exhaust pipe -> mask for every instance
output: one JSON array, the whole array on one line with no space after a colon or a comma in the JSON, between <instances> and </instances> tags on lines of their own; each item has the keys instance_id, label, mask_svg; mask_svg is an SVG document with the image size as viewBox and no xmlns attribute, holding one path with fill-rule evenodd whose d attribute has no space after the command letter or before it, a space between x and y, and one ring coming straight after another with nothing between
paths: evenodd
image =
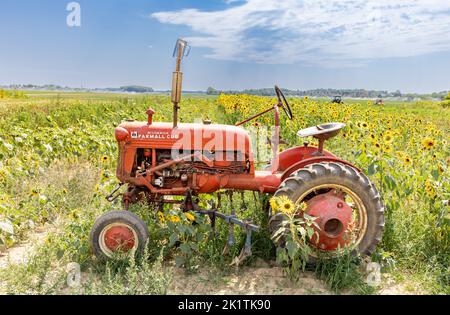
<instances>
[{"instance_id":1,"label":"exhaust pipe","mask_svg":"<svg viewBox=\"0 0 450 315\"><path fill-rule=\"evenodd\" d=\"M178 39L174 50L173 56L176 57L176 67L173 73L172 82L172 87L171 100L173 104L173 128L177 127L178 118L178 114L179 104L181 100L182 84L183 73L181 71L181 62L183 58L188 56L190 51L190 47L185 40Z\"/></svg>"}]
</instances>

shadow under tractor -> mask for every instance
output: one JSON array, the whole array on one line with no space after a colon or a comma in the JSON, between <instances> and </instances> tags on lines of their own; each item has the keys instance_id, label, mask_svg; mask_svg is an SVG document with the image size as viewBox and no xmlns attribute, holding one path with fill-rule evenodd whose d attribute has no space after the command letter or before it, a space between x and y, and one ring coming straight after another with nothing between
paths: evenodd
<instances>
[{"instance_id":1,"label":"shadow under tractor","mask_svg":"<svg viewBox=\"0 0 450 315\"><path fill-rule=\"evenodd\" d=\"M237 192L252 191L256 193L287 197L295 204L306 203L305 212L315 218L318 239L309 245L316 250L338 255L347 248L362 255L370 255L381 240L384 224L384 208L381 197L376 187L359 168L324 149L324 142L338 134L345 125L341 123L327 123L300 130L297 136L318 138L318 146L311 146L307 143L279 152L278 142L274 141L272 147L274 156L268 168L257 171L248 131L240 126L273 111L275 130L273 139L279 139L280 115L285 115L292 121L293 114L288 101L279 87L275 86L277 101L266 110L233 126L210 123L178 123L178 111L181 98L182 74L180 68L182 59L188 54L190 48L184 40L178 40L174 53L176 64L172 86L173 122L153 122L154 109L147 109L147 122L127 121L122 123L114 130L119 149L119 159L116 174L121 184L107 198L110 202L120 196L123 201L123 210L107 212L97 219L92 229L90 239L94 254L99 258L108 259L118 253L142 253L149 237L148 226L137 216L128 210L130 204L144 201L151 205L177 204L183 211L193 211L209 216L213 227L217 218L222 219L231 226L240 225L246 233L246 241L239 257L241 261L251 255L252 233L261 228L248 219L238 219L235 210L224 214L217 205L209 209L200 208L198 195L220 191ZM269 207L259 211L267 211L270 232L274 234L283 220L283 213L275 213ZM226 247L234 244L234 229L231 227ZM127 185L124 193L118 192L121 185Z\"/></svg>"}]
</instances>

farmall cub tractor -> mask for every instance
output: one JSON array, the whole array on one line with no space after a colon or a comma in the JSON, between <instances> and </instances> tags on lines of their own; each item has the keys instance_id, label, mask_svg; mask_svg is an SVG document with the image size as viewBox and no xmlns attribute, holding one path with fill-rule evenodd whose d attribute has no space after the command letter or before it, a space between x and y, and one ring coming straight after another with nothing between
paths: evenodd
<instances>
[{"instance_id":1,"label":"farmall cub tractor","mask_svg":"<svg viewBox=\"0 0 450 315\"><path fill-rule=\"evenodd\" d=\"M239 220L234 209L228 214L219 212L220 199L209 209L200 208L198 195L220 191L237 192L251 191L278 196L286 196L295 204L303 203L303 212L315 218L316 237L310 244L317 251L326 252L336 257L345 249L364 255L371 254L381 239L384 225L384 209L379 192L362 171L347 161L340 159L324 149L324 141L337 135L345 125L341 123L327 123L298 131L298 137L313 137L319 140L319 146L302 145L278 153L279 123L280 112L292 120L293 114L288 102L280 89L275 85L277 101L268 109L233 126L209 123L178 123L177 118L181 93L182 74L180 70L181 61L191 49L184 40L178 40L174 53L177 59L175 72L173 73L172 98L174 113L172 123L153 121L154 110L148 109L146 122L126 121L114 129L119 148L119 159L117 169L117 176L121 184L107 199L111 201L121 195L125 210L108 212L97 219L91 231L91 241L94 254L100 258L111 258L117 253L142 253L149 237L148 226L138 217L127 210L132 203L144 202L161 207L165 204L181 207L182 211L192 211L209 216L213 228L218 217L230 225L230 232L225 249L234 244L233 224L240 225L246 232L246 241L241 253L236 259L240 262L251 254L251 235L260 228L249 220ZM249 134L240 126L273 110L275 130L273 146L274 156L269 166L262 170L255 170L255 163ZM267 211L270 232L274 234L284 222L284 214L272 211L269 207ZM128 185L125 193L117 193L122 184ZM283 246L282 241L277 241L277 246Z\"/></svg>"}]
</instances>

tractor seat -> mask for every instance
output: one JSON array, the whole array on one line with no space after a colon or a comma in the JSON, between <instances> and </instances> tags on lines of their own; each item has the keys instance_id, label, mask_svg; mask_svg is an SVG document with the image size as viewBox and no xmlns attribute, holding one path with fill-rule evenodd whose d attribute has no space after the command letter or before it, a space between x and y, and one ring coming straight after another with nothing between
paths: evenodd
<instances>
[{"instance_id":1,"label":"tractor seat","mask_svg":"<svg viewBox=\"0 0 450 315\"><path fill-rule=\"evenodd\" d=\"M346 125L342 123L324 123L326 124L321 124L316 126L303 129L299 131L298 131L297 135L300 137L307 137L312 136L320 140L321 139L325 140L335 136L339 133L341 129L345 127Z\"/></svg>"}]
</instances>

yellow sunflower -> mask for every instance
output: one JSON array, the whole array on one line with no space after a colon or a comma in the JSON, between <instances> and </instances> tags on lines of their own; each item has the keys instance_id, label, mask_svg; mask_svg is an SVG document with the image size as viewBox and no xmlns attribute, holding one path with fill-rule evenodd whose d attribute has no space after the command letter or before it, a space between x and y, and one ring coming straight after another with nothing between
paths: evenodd
<instances>
[{"instance_id":1,"label":"yellow sunflower","mask_svg":"<svg viewBox=\"0 0 450 315\"><path fill-rule=\"evenodd\" d=\"M425 138L424 140L423 138L422 144L424 148L429 150L433 148L435 145L435 141L431 138Z\"/></svg>"},{"instance_id":2,"label":"yellow sunflower","mask_svg":"<svg viewBox=\"0 0 450 315\"><path fill-rule=\"evenodd\" d=\"M386 144L384 145L383 146L383 151L386 153L391 153L393 151L392 146L391 146L387 144Z\"/></svg>"},{"instance_id":3,"label":"yellow sunflower","mask_svg":"<svg viewBox=\"0 0 450 315\"><path fill-rule=\"evenodd\" d=\"M285 196L281 196L279 199L279 211L283 213L290 214L291 214L294 212L295 208L294 204L289 198Z\"/></svg>"},{"instance_id":4,"label":"yellow sunflower","mask_svg":"<svg viewBox=\"0 0 450 315\"><path fill-rule=\"evenodd\" d=\"M391 144L393 141L393 136L391 132L386 132L383 137L383 140L385 144Z\"/></svg>"},{"instance_id":5,"label":"yellow sunflower","mask_svg":"<svg viewBox=\"0 0 450 315\"><path fill-rule=\"evenodd\" d=\"M156 214L158 215L158 220L159 218L160 223L164 223L165 222L165 218L163 213L160 211Z\"/></svg>"},{"instance_id":6,"label":"yellow sunflower","mask_svg":"<svg viewBox=\"0 0 450 315\"><path fill-rule=\"evenodd\" d=\"M269 201L270 206L273 211L277 211L278 207L277 201L277 197L272 197Z\"/></svg>"},{"instance_id":7,"label":"yellow sunflower","mask_svg":"<svg viewBox=\"0 0 450 315\"><path fill-rule=\"evenodd\" d=\"M100 160L102 161L100 162L107 163L109 161L109 157L107 155L103 155Z\"/></svg>"},{"instance_id":8,"label":"yellow sunflower","mask_svg":"<svg viewBox=\"0 0 450 315\"><path fill-rule=\"evenodd\" d=\"M412 159L408 156L404 156L403 159L404 164L409 166L410 165L412 164Z\"/></svg>"},{"instance_id":9,"label":"yellow sunflower","mask_svg":"<svg viewBox=\"0 0 450 315\"><path fill-rule=\"evenodd\" d=\"M180 222L180 218L176 215L169 215L168 214L167 219L170 221L174 223Z\"/></svg>"},{"instance_id":10,"label":"yellow sunflower","mask_svg":"<svg viewBox=\"0 0 450 315\"><path fill-rule=\"evenodd\" d=\"M431 198L435 198L436 196L436 192L434 187L431 182L427 180L425 186L425 190L429 197Z\"/></svg>"},{"instance_id":11,"label":"yellow sunflower","mask_svg":"<svg viewBox=\"0 0 450 315\"><path fill-rule=\"evenodd\" d=\"M188 212L186 212L185 215L188 220L192 222L195 221L195 216L192 214Z\"/></svg>"}]
</instances>

